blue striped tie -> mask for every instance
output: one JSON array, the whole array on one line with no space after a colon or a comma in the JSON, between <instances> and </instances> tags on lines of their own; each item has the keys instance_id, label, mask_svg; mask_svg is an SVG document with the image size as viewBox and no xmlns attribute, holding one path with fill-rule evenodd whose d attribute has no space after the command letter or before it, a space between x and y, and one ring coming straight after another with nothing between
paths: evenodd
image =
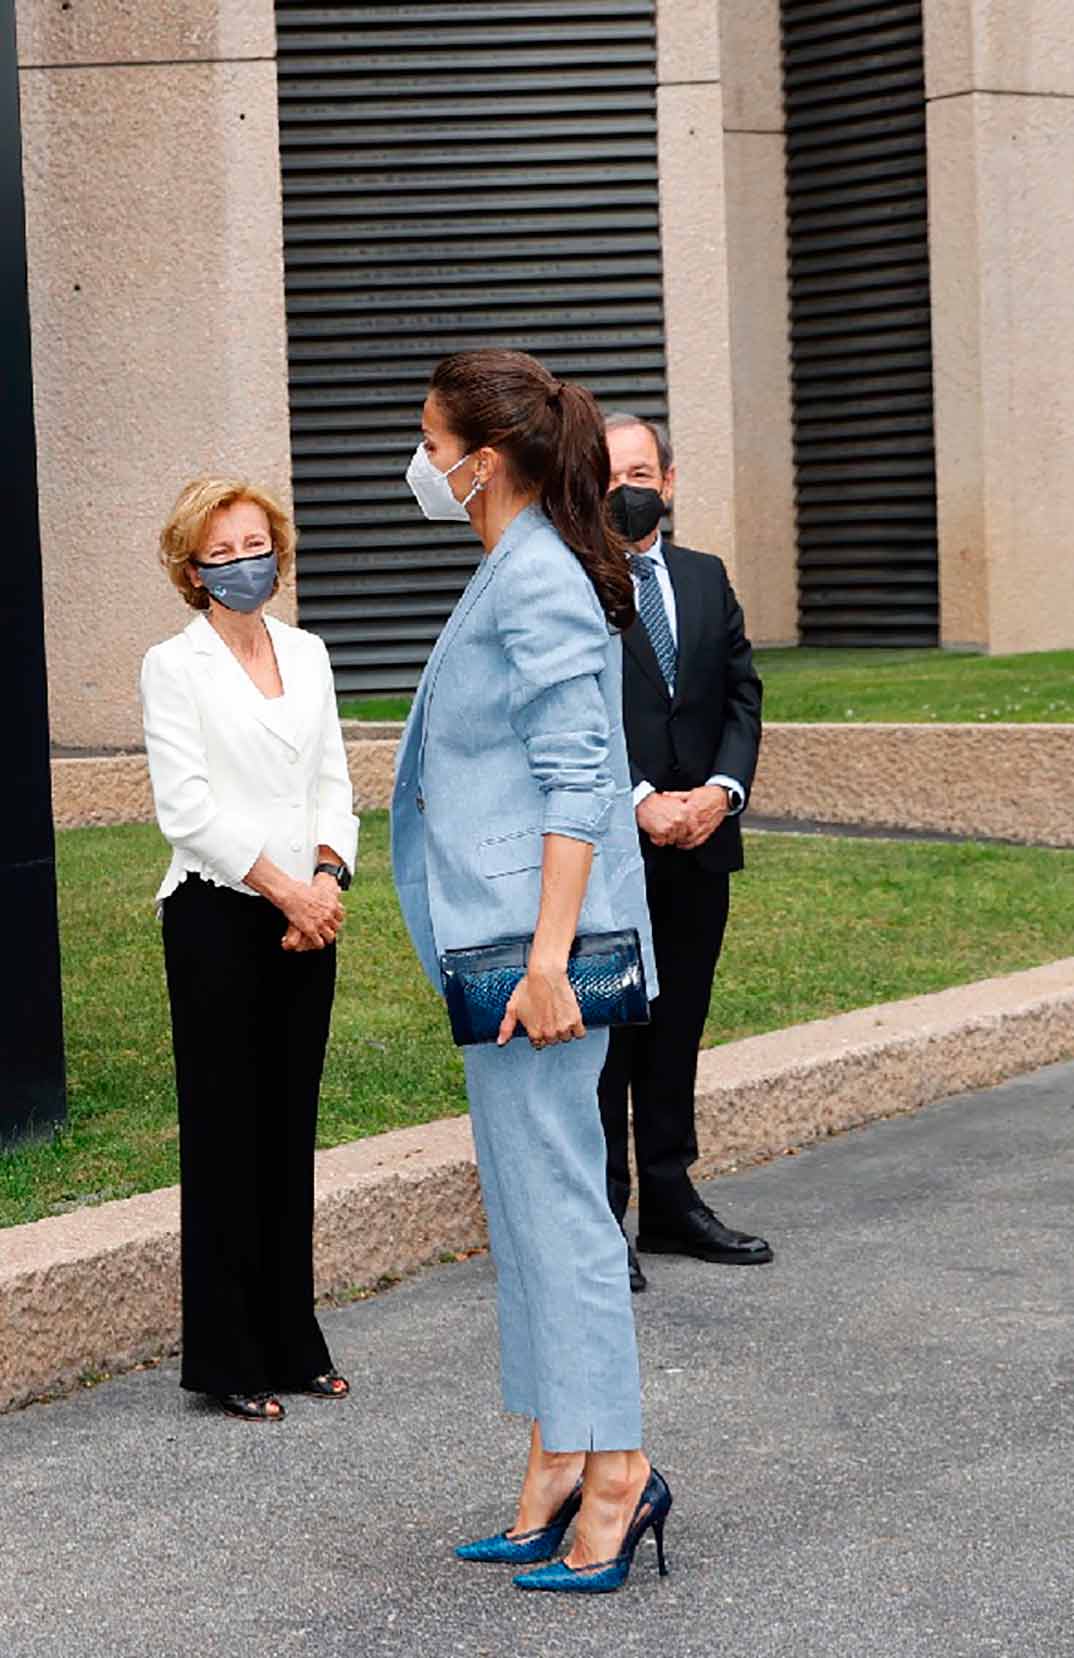
<instances>
[{"instance_id":1,"label":"blue striped tie","mask_svg":"<svg viewBox=\"0 0 1074 1658\"><path fill-rule=\"evenodd\" d=\"M662 673L671 694L674 690L677 662L677 653L653 560L648 555L629 554L631 571L638 582L638 612L647 632Z\"/></svg>"}]
</instances>

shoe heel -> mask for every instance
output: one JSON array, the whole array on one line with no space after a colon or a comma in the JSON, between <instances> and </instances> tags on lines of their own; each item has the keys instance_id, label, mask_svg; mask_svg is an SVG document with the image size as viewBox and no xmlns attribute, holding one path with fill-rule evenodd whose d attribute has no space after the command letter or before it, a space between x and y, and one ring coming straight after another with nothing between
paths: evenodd
<instances>
[{"instance_id":1,"label":"shoe heel","mask_svg":"<svg viewBox=\"0 0 1074 1658\"><path fill-rule=\"evenodd\" d=\"M664 1548L664 1530L666 1515L663 1515L653 1521L653 1529L657 1552L657 1559L660 1577L667 1577L668 1571Z\"/></svg>"}]
</instances>

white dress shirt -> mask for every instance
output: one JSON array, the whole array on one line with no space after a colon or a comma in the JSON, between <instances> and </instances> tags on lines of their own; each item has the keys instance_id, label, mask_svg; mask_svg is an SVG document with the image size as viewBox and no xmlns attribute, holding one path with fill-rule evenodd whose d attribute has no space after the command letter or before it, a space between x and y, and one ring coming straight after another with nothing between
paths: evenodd
<instances>
[{"instance_id":1,"label":"white dress shirt","mask_svg":"<svg viewBox=\"0 0 1074 1658\"><path fill-rule=\"evenodd\" d=\"M674 642L678 647L678 623L675 593L663 551L661 534L658 530L654 546L641 556L649 558L653 562L670 629ZM745 803L745 792L740 782L723 774L715 774L707 779L707 786L721 786L727 791L729 799L729 817L741 812ZM646 798L657 791L651 782L642 779L634 788L633 797L635 808ZM633 579L636 601L640 584L636 575Z\"/></svg>"},{"instance_id":2,"label":"white dress shirt","mask_svg":"<svg viewBox=\"0 0 1074 1658\"><path fill-rule=\"evenodd\" d=\"M256 896L243 880L261 853L297 880L311 880L318 846L329 846L353 871L359 833L327 650L319 637L266 616L284 692L282 698L265 698L227 645L202 613L178 635L151 648L144 658L141 680L146 748L159 826L172 848L172 860L157 895L158 907L191 872L221 887Z\"/></svg>"}]
</instances>

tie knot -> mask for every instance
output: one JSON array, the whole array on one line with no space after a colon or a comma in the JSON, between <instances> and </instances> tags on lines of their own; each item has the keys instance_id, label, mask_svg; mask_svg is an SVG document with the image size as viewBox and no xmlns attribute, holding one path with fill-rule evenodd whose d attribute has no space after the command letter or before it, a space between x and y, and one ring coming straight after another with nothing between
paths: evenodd
<instances>
[{"instance_id":1,"label":"tie knot","mask_svg":"<svg viewBox=\"0 0 1074 1658\"><path fill-rule=\"evenodd\" d=\"M643 582L648 580L655 575L655 566L652 559L648 555L631 553L629 557L631 572L638 580Z\"/></svg>"}]
</instances>

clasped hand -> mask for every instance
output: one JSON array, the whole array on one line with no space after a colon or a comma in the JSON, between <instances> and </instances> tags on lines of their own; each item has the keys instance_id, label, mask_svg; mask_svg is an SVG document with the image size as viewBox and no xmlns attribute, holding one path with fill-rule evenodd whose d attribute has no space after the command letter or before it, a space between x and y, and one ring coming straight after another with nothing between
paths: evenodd
<instances>
[{"instance_id":1,"label":"clasped hand","mask_svg":"<svg viewBox=\"0 0 1074 1658\"><path fill-rule=\"evenodd\" d=\"M285 950L299 952L323 948L334 940L344 920L344 912L337 883L331 873L314 876L311 883L296 882L286 904L281 906L289 924L281 945Z\"/></svg>"},{"instance_id":2,"label":"clasped hand","mask_svg":"<svg viewBox=\"0 0 1074 1658\"><path fill-rule=\"evenodd\" d=\"M516 988L508 1003L497 1039L497 1045L504 1045L512 1039L519 1024L523 1026L533 1047L538 1049L582 1037L586 1034L576 996L564 968L541 969L531 962L526 975Z\"/></svg>"},{"instance_id":3,"label":"clasped hand","mask_svg":"<svg viewBox=\"0 0 1074 1658\"><path fill-rule=\"evenodd\" d=\"M713 835L727 816L730 802L727 790L720 785L707 785L692 790L649 794L636 808L637 823L656 846L672 846L686 850L696 849Z\"/></svg>"}]
</instances>

